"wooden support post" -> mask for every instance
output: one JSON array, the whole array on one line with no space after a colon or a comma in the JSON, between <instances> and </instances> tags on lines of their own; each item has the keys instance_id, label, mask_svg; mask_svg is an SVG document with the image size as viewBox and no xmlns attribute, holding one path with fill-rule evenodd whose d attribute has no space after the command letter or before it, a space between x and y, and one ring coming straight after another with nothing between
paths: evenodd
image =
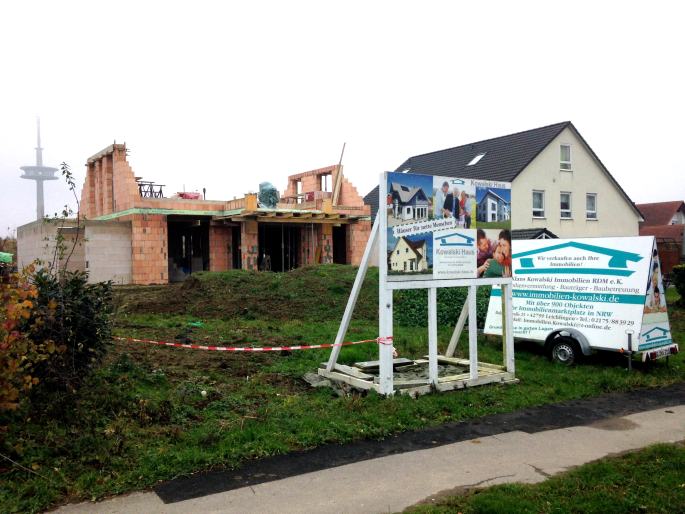
<instances>
[{"instance_id":1,"label":"wooden support post","mask_svg":"<svg viewBox=\"0 0 685 514\"><path fill-rule=\"evenodd\" d=\"M469 315L469 358L470 364L469 368L471 380L476 380L478 377L478 358L477 335L477 316L475 315L477 306L476 301L477 286L473 285L468 288L468 299L467 299L471 315Z\"/></svg>"},{"instance_id":2,"label":"wooden support post","mask_svg":"<svg viewBox=\"0 0 685 514\"><path fill-rule=\"evenodd\" d=\"M466 320L468 316L468 301L465 301L462 307L458 320L456 324L455 329L451 337L448 348L445 354L446 357L453 357L456 351L459 339L463 330Z\"/></svg>"},{"instance_id":3,"label":"wooden support post","mask_svg":"<svg viewBox=\"0 0 685 514\"><path fill-rule=\"evenodd\" d=\"M376 217L358 270L355 279L350 296L347 303L340 326L335 339L335 344L342 343L346 335L357 300L367 272L373 248L377 241L379 219ZM327 371L333 371L341 350L341 346L334 346L331 352L326 368Z\"/></svg>"},{"instance_id":4,"label":"wooden support post","mask_svg":"<svg viewBox=\"0 0 685 514\"><path fill-rule=\"evenodd\" d=\"M429 361L429 383L433 384L437 386L438 380L438 359L437 336L437 288L433 287L428 289L428 341L429 353L428 357Z\"/></svg>"}]
</instances>

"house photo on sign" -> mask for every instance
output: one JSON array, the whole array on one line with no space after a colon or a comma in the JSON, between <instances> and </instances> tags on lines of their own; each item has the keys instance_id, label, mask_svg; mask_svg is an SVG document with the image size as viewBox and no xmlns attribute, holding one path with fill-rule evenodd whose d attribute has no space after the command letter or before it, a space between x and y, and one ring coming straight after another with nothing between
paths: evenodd
<instances>
[{"instance_id":1,"label":"house photo on sign","mask_svg":"<svg viewBox=\"0 0 685 514\"><path fill-rule=\"evenodd\" d=\"M450 177L389 172L386 176L387 195L385 216L387 236L388 280L446 279L511 277L511 183L457 178Z\"/></svg>"}]
</instances>

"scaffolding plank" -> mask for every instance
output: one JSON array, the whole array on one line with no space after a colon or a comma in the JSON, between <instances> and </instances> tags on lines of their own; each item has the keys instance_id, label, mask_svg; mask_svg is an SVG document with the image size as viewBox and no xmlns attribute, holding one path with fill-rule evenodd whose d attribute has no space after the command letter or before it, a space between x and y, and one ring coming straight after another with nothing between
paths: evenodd
<instances>
[{"instance_id":1,"label":"scaffolding plank","mask_svg":"<svg viewBox=\"0 0 685 514\"><path fill-rule=\"evenodd\" d=\"M380 360L374 361L368 361L358 362L353 365L363 371L378 369L380 365ZM414 364L414 361L406 358L397 358L392 360L393 368L405 366Z\"/></svg>"}]
</instances>

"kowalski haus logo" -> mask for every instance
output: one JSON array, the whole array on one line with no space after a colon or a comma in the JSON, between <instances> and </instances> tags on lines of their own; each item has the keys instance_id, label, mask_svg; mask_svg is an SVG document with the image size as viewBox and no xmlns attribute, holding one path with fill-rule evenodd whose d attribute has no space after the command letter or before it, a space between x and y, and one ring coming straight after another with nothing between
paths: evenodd
<instances>
[{"instance_id":1,"label":"kowalski haus logo","mask_svg":"<svg viewBox=\"0 0 685 514\"><path fill-rule=\"evenodd\" d=\"M515 269L515 274L573 274L608 275L629 277L636 271L628 269L628 262L638 262L644 258L639 254L609 248L571 241L561 244L540 249L513 254L511 258L519 260Z\"/></svg>"},{"instance_id":2,"label":"kowalski haus logo","mask_svg":"<svg viewBox=\"0 0 685 514\"><path fill-rule=\"evenodd\" d=\"M435 241L439 241L439 247L474 247L475 238L469 236L458 232L448 234L435 236Z\"/></svg>"},{"instance_id":3,"label":"kowalski haus logo","mask_svg":"<svg viewBox=\"0 0 685 514\"><path fill-rule=\"evenodd\" d=\"M644 332L640 336L642 344L638 345L640 349L647 349L666 344L671 342L670 330L660 326L656 326Z\"/></svg>"}]
</instances>

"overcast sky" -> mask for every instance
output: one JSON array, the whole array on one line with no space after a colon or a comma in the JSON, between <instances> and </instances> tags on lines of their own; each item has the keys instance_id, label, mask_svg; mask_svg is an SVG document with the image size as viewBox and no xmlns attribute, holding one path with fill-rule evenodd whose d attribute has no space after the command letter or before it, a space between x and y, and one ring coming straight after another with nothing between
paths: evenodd
<instances>
[{"instance_id":1,"label":"overcast sky","mask_svg":"<svg viewBox=\"0 0 685 514\"><path fill-rule=\"evenodd\" d=\"M685 10L682 2L504 2L298 1L256 2L69 2L4 2L0 11L0 235L35 218L35 182L20 179L20 166L35 163L35 116L41 117L45 165L71 164L81 186L87 158L115 141L127 143L135 175L167 185L166 192L207 188L208 199L227 199L257 190L259 181L270 181L283 191L287 175L337 163L343 142L348 143L344 159L345 173L364 195L377 182L379 172L394 169L410 156L570 119L635 202L685 199L685 79ZM70 199L63 181L45 183L46 211L52 213Z\"/></svg>"}]
</instances>

